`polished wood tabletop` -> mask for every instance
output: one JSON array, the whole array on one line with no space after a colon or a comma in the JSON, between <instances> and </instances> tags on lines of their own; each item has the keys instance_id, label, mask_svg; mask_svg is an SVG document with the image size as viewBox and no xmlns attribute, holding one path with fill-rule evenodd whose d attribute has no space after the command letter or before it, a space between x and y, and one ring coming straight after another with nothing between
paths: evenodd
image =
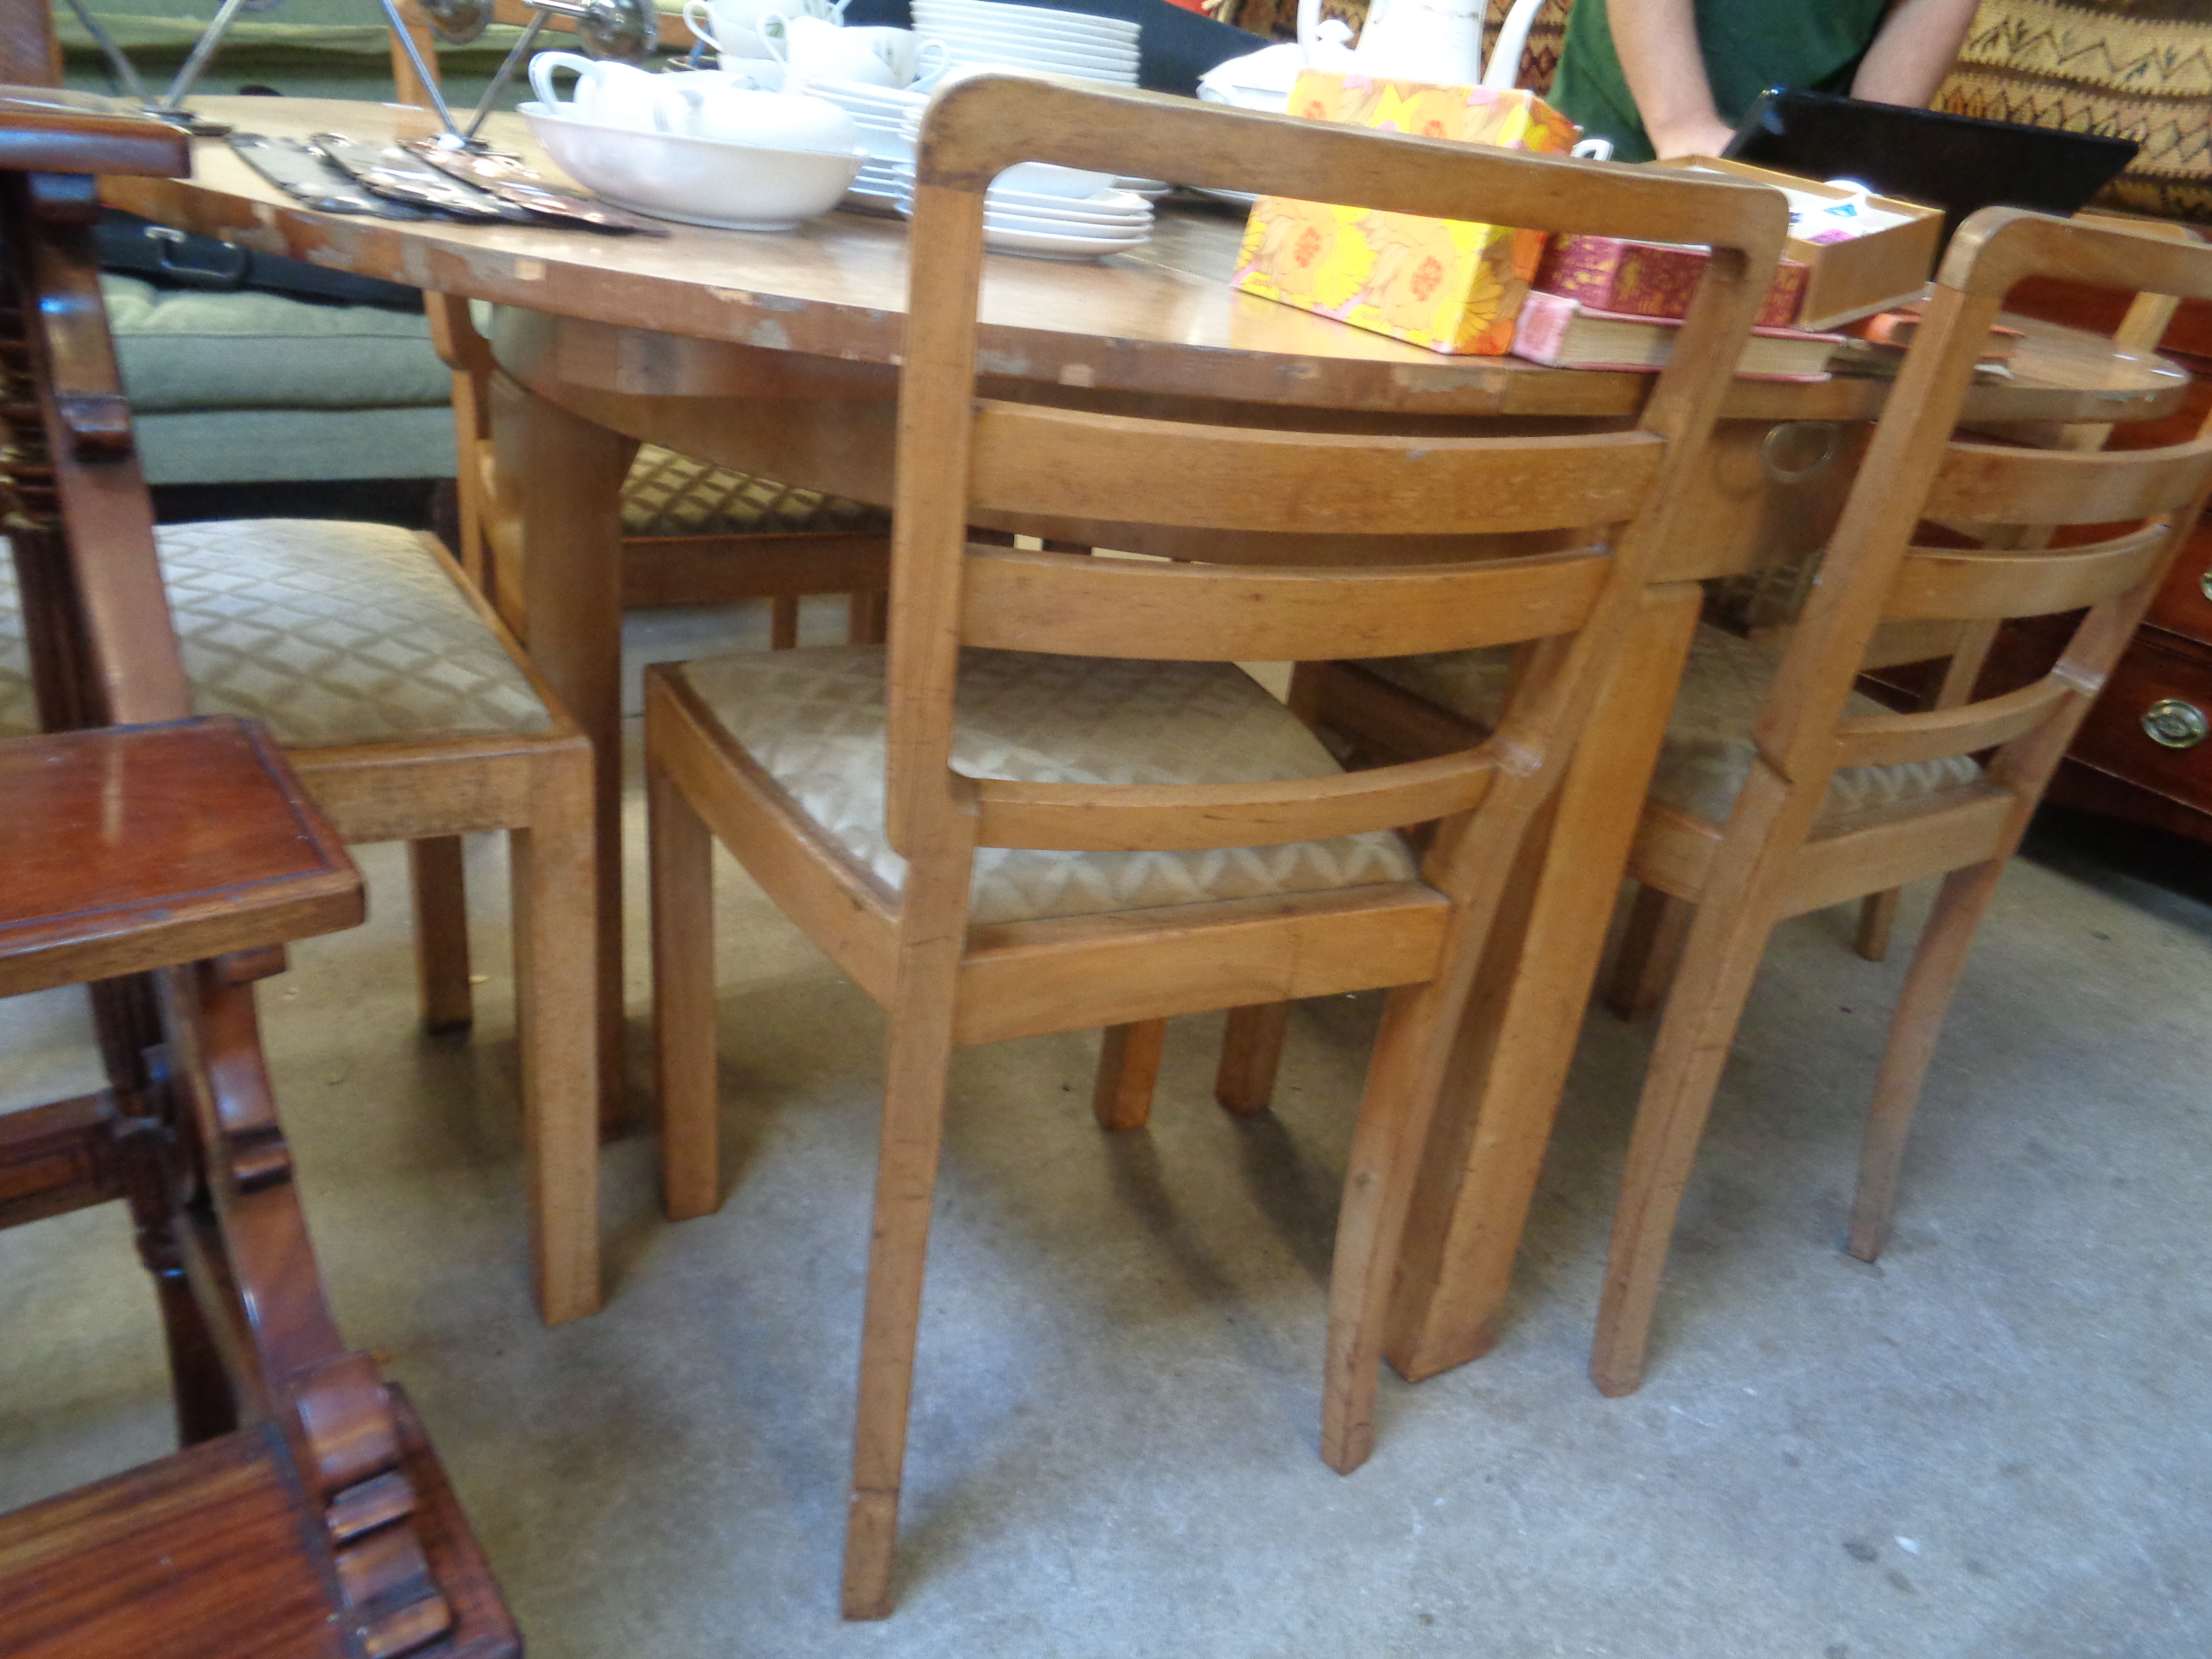
<instances>
[{"instance_id":1,"label":"polished wood tabletop","mask_svg":"<svg viewBox=\"0 0 2212 1659\"><path fill-rule=\"evenodd\" d=\"M667 237L607 235L570 229L385 220L321 213L293 201L252 171L219 139L201 139L190 179L112 179L102 189L110 203L170 225L402 283L594 322L861 364L896 366L903 332L908 235L903 222L835 211L781 234L670 226ZM1000 255L987 258L981 342L987 373L1073 387L1400 413L1632 416L1641 405L1649 375L1547 368L1510 358L1448 357L1233 289L1228 283L1243 221L1235 210L1194 204L1164 210L1151 245L1090 265ZM1978 389L1969 418L2038 421L2145 418L2173 405L2187 376L2153 356L2116 354L2102 337L2039 324L2021 348L2014 383ZM413 106L288 98L197 99L195 107L242 131L296 137L331 130L369 142L435 132L434 118ZM1735 418L1868 420L1880 410L1887 383L1840 377L1814 384L1738 380L1725 413ZM558 178L519 115L498 114L486 128L491 142Z\"/></svg>"}]
</instances>

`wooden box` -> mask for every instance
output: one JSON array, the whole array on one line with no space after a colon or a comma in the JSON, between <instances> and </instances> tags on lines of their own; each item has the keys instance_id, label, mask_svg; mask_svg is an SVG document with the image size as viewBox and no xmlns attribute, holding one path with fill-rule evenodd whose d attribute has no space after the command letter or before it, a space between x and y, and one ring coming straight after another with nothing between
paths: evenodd
<instances>
[{"instance_id":1,"label":"wooden box","mask_svg":"<svg viewBox=\"0 0 2212 1659\"><path fill-rule=\"evenodd\" d=\"M1939 209L1869 193L1867 204L1909 222L1841 241L1820 242L1790 237L1784 255L1811 267L1794 327L1818 332L1916 296L1931 277L1942 241L1943 215ZM1680 157L1650 164L1692 170L1715 171L1829 202L1847 203L1859 191L1737 161L1708 157Z\"/></svg>"}]
</instances>

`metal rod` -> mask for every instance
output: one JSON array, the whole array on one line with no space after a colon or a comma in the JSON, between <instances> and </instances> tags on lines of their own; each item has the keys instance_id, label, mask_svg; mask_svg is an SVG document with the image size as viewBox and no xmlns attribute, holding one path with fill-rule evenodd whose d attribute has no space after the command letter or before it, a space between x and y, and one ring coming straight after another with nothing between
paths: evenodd
<instances>
[{"instance_id":1,"label":"metal rod","mask_svg":"<svg viewBox=\"0 0 2212 1659\"><path fill-rule=\"evenodd\" d=\"M246 0L225 0L179 70L158 107L163 112L174 112L179 109Z\"/></svg>"},{"instance_id":2,"label":"metal rod","mask_svg":"<svg viewBox=\"0 0 2212 1659\"><path fill-rule=\"evenodd\" d=\"M495 72L465 129L458 134L465 143L472 143L514 71L546 25L547 15L542 11L533 11L532 18L512 47Z\"/></svg>"},{"instance_id":3,"label":"metal rod","mask_svg":"<svg viewBox=\"0 0 2212 1659\"><path fill-rule=\"evenodd\" d=\"M77 19L91 36L112 71L130 97L141 104L149 102L149 95L133 65L97 19L91 14L83 0L70 0L70 6Z\"/></svg>"},{"instance_id":4,"label":"metal rod","mask_svg":"<svg viewBox=\"0 0 2212 1659\"><path fill-rule=\"evenodd\" d=\"M441 89L436 72L427 64L399 12L394 0L381 0L382 8L396 38L405 52L448 133L458 138L462 137ZM235 4L238 0L226 0L226 3Z\"/></svg>"}]
</instances>

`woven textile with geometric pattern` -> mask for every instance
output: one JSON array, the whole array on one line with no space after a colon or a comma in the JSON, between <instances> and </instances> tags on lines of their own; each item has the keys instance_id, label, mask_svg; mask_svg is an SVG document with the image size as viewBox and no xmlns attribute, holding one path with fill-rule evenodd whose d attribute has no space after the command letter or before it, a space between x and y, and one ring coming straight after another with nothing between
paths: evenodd
<instances>
[{"instance_id":1,"label":"woven textile with geometric pattern","mask_svg":"<svg viewBox=\"0 0 2212 1659\"><path fill-rule=\"evenodd\" d=\"M2155 216L2212 224L2212 4L2206 0L1983 0L1954 71L1940 89L1932 106L1962 115L2132 139L2142 147L2136 161L2096 198L2102 205Z\"/></svg>"},{"instance_id":2,"label":"woven textile with geometric pattern","mask_svg":"<svg viewBox=\"0 0 2212 1659\"><path fill-rule=\"evenodd\" d=\"M642 445L622 489L622 530L625 538L737 536L763 533L884 531L890 522L887 510L841 497L804 489L688 458L653 444Z\"/></svg>"},{"instance_id":3,"label":"woven textile with geometric pattern","mask_svg":"<svg viewBox=\"0 0 2212 1659\"><path fill-rule=\"evenodd\" d=\"M1649 793L1652 800L1717 824L1726 823L1754 762L1752 729L1764 705L1781 655L1781 643L1746 640L1708 624L1699 623ZM1484 651L1370 661L1361 666L1404 690L1487 727L1502 708L1512 660L1510 651ZM1978 781L1982 769L1966 757L1952 757L1929 762L1838 770L1831 783L1823 810L1834 814L1920 799ZM1853 693L1846 713L1854 719L1891 712L1870 698Z\"/></svg>"},{"instance_id":4,"label":"woven textile with geometric pattern","mask_svg":"<svg viewBox=\"0 0 2212 1659\"><path fill-rule=\"evenodd\" d=\"M1285 780L1324 775L1340 769L1308 729L1249 676L1229 664L1133 662L991 651L963 653L954 763L970 776L1064 783L1166 785ZM885 836L884 651L865 646L743 654L694 662L678 671L732 735L805 812L892 893L902 888L906 866ZM1397 834L1383 830L1332 840L1247 848L1108 853L986 847L975 854L971 920L989 923L1324 890L1417 879L1417 864Z\"/></svg>"}]
</instances>

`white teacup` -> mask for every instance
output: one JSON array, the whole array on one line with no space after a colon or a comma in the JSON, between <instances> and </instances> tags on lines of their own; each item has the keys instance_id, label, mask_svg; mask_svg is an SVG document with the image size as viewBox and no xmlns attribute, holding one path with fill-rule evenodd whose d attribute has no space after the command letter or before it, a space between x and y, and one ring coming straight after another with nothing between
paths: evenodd
<instances>
[{"instance_id":1,"label":"white teacup","mask_svg":"<svg viewBox=\"0 0 2212 1659\"><path fill-rule=\"evenodd\" d=\"M834 22L811 16L763 13L763 25L772 31L769 51L783 58L793 76L804 80L846 82L896 89L909 86L918 70L927 73L942 70L950 55L939 42L922 42L910 31L890 27L842 28Z\"/></svg>"},{"instance_id":2,"label":"white teacup","mask_svg":"<svg viewBox=\"0 0 2212 1659\"><path fill-rule=\"evenodd\" d=\"M655 126L654 112L660 95L659 78L632 65L611 60L593 60L572 52L556 51L537 53L529 64L529 82L539 101L550 108L568 108L581 118L625 128L649 130ZM566 68L576 75L572 100L564 105L554 94L554 71Z\"/></svg>"},{"instance_id":3,"label":"white teacup","mask_svg":"<svg viewBox=\"0 0 2212 1659\"><path fill-rule=\"evenodd\" d=\"M769 56L769 43L772 33L779 38L785 15L803 15L831 21L841 20L850 0L686 0L682 16L690 31L723 58L759 58ZM763 27L770 13L776 17L773 27Z\"/></svg>"},{"instance_id":4,"label":"white teacup","mask_svg":"<svg viewBox=\"0 0 2212 1659\"><path fill-rule=\"evenodd\" d=\"M858 147L859 129L848 112L819 98L748 88L719 76L672 79L662 88L653 122L661 131L763 148L848 154Z\"/></svg>"}]
</instances>

